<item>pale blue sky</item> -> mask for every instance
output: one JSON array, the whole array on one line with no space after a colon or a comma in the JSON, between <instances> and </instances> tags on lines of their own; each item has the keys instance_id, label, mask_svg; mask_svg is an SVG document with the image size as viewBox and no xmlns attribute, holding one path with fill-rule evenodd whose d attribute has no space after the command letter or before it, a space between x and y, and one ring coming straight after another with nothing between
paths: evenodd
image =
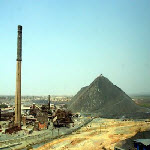
<instances>
[{"instance_id":1,"label":"pale blue sky","mask_svg":"<svg viewBox=\"0 0 150 150\"><path fill-rule=\"evenodd\" d=\"M22 25L23 27L22 80L22 94L27 95L70 94L74 95L82 87L88 85L98 76L102 73L105 76L115 84L129 94L136 93L150 92L150 0L0 0L0 73L0 95L15 95L16 65L17 41L17 25Z\"/></svg>"}]
</instances>

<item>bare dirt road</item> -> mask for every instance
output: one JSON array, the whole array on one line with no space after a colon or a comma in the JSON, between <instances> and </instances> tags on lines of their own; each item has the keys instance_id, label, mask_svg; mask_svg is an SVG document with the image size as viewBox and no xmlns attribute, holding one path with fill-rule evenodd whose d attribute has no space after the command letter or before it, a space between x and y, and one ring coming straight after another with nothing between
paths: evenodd
<instances>
[{"instance_id":1,"label":"bare dirt road","mask_svg":"<svg viewBox=\"0 0 150 150\"><path fill-rule=\"evenodd\" d=\"M118 143L118 142L134 136L137 132L142 131L150 130L150 124L143 121L125 121L110 119L102 119L96 118L91 122L84 127L83 127L79 130L65 137L61 137L60 139L53 140L53 141L38 148L35 150L101 150L105 149L109 150L113 150L116 143Z\"/></svg>"}]
</instances>

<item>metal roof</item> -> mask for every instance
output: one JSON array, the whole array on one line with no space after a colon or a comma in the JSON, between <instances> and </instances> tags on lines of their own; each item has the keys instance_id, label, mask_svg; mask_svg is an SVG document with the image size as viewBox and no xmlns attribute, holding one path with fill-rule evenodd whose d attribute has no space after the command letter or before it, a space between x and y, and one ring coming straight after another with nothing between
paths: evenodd
<instances>
[{"instance_id":1,"label":"metal roof","mask_svg":"<svg viewBox=\"0 0 150 150\"><path fill-rule=\"evenodd\" d=\"M134 142L139 143L140 143L146 146L150 145L150 139L136 139L138 140L134 140Z\"/></svg>"}]
</instances>

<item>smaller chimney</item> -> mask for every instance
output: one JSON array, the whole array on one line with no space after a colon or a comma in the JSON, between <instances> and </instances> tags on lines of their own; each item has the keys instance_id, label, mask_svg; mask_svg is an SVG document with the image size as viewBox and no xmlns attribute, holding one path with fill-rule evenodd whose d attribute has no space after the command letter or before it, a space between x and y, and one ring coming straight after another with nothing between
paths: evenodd
<instances>
[{"instance_id":1,"label":"smaller chimney","mask_svg":"<svg viewBox=\"0 0 150 150\"><path fill-rule=\"evenodd\" d=\"M50 111L50 95L48 95L48 108Z\"/></svg>"},{"instance_id":2,"label":"smaller chimney","mask_svg":"<svg viewBox=\"0 0 150 150\"><path fill-rule=\"evenodd\" d=\"M33 110L35 110L35 103L33 103Z\"/></svg>"},{"instance_id":3,"label":"smaller chimney","mask_svg":"<svg viewBox=\"0 0 150 150\"><path fill-rule=\"evenodd\" d=\"M0 109L0 122L1 120L1 107Z\"/></svg>"}]
</instances>

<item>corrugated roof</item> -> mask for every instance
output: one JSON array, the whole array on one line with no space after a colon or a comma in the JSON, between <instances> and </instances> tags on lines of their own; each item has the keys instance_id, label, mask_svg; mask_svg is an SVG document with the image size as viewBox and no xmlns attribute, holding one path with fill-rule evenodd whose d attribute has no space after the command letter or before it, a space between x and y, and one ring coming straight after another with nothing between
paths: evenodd
<instances>
[{"instance_id":1,"label":"corrugated roof","mask_svg":"<svg viewBox=\"0 0 150 150\"><path fill-rule=\"evenodd\" d=\"M139 143L140 143L146 146L150 145L150 139L136 139L138 140L134 140L134 142Z\"/></svg>"}]
</instances>

